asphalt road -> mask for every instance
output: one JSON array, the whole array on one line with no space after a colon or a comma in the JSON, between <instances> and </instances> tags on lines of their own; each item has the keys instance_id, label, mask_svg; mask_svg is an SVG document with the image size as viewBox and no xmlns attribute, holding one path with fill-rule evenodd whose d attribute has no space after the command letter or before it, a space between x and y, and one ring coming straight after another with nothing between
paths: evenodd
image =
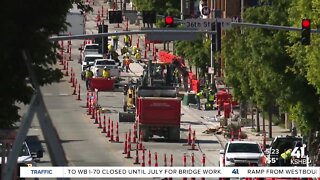
<instances>
[{"instance_id":1,"label":"asphalt road","mask_svg":"<svg viewBox=\"0 0 320 180\"><path fill-rule=\"evenodd\" d=\"M54 83L42 88L44 99L50 115L59 135L70 166L141 166L140 164L134 165L134 158L125 158L123 151L124 134L134 127L132 123L119 123L119 131L120 143L112 143L101 131L86 112L85 103L86 96L85 83L80 80L80 73L81 65L78 63L79 53L78 49L83 41L77 41L72 41L72 61L68 62L81 86L81 100L76 100L77 96L72 95L73 89L68 81L70 80L70 76L65 77L60 83ZM152 162L151 166L155 166L154 155L156 152L158 156L158 166L164 166L164 154L166 154L168 166L171 153L174 157L173 166L183 166L183 157L185 153L187 158L186 166L192 166L191 157L193 153L195 159L194 166L202 166L201 160L204 153L206 157L206 166L218 166L218 152L221 148L221 144L216 136L201 133L213 124L199 117L201 116L210 115L214 116L214 112L200 112L188 107L182 107L181 141L176 143L169 143L160 138L156 138L144 144L146 148L146 164L148 160L147 152L150 151L152 155ZM118 112L122 112L123 100L123 95L121 90L114 92L99 92L99 104L108 110L105 115L116 123L118 120ZM38 166L50 166L51 164L45 143L36 117L28 134L28 135L38 137L45 151L44 156L38 164ZM192 124L192 129L196 130L197 138L196 150L189 150L191 146L186 146L187 142L187 128ZM122 76L136 76L141 74L142 70L142 65L135 63L131 65L132 73L123 73ZM88 33L96 31L95 22L91 21L95 18L88 16L89 21L86 25ZM136 43L138 36L133 36L133 43ZM135 157L135 151L131 151L131 156ZM113 27L110 25L110 32L114 31ZM57 65L61 70L64 66ZM133 150L135 146L133 143ZM139 154L141 157L141 150Z\"/></svg>"}]
</instances>

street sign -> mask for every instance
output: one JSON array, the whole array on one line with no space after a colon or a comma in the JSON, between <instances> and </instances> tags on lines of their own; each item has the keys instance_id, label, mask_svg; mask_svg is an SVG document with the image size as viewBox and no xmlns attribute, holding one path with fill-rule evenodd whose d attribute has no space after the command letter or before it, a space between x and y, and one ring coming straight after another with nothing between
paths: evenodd
<instances>
[{"instance_id":1,"label":"street sign","mask_svg":"<svg viewBox=\"0 0 320 180\"><path fill-rule=\"evenodd\" d=\"M201 11L203 15L208 16L210 14L210 10L208 6L203 6Z\"/></svg>"},{"instance_id":2,"label":"street sign","mask_svg":"<svg viewBox=\"0 0 320 180\"><path fill-rule=\"evenodd\" d=\"M169 30L172 32L163 33L159 33L151 32L145 33L145 39L148 41L172 41L177 40L194 41L200 39L200 33L192 33L192 36L190 32L184 32L182 31L186 29L157 29L159 30L163 30L167 31ZM142 30L148 30L148 29L149 28L142 28ZM153 29L149 29L150 30L152 30Z\"/></svg>"},{"instance_id":3,"label":"street sign","mask_svg":"<svg viewBox=\"0 0 320 180\"><path fill-rule=\"evenodd\" d=\"M211 30L211 26L212 22L214 25L216 21L217 22L221 23L221 28L223 29L227 29L231 28L231 25L232 19L228 18L220 18L206 19L202 19L198 18L200 19L186 19L182 21L182 25L183 24L185 28L191 29L206 30Z\"/></svg>"},{"instance_id":4,"label":"street sign","mask_svg":"<svg viewBox=\"0 0 320 180\"><path fill-rule=\"evenodd\" d=\"M211 30L211 24L214 23L215 23L215 19L184 19L186 20L182 21L182 24L184 24L184 27L190 29L207 30Z\"/></svg>"},{"instance_id":5,"label":"street sign","mask_svg":"<svg viewBox=\"0 0 320 180\"><path fill-rule=\"evenodd\" d=\"M221 23L221 28L222 30L229 29L231 28L231 24L232 20L231 18L217 18L216 21Z\"/></svg>"},{"instance_id":6,"label":"street sign","mask_svg":"<svg viewBox=\"0 0 320 180\"><path fill-rule=\"evenodd\" d=\"M214 74L214 68L212 67L208 67L208 73L210 74Z\"/></svg>"}]
</instances>

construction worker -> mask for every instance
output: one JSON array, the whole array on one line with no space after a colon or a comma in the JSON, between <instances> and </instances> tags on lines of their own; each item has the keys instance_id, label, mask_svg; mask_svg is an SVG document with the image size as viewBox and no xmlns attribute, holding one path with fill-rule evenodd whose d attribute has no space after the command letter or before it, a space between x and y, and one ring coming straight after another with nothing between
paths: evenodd
<instances>
[{"instance_id":1,"label":"construction worker","mask_svg":"<svg viewBox=\"0 0 320 180\"><path fill-rule=\"evenodd\" d=\"M213 90L210 89L210 90L207 97L207 103L210 104L210 109L212 109L213 108L215 95Z\"/></svg>"},{"instance_id":2,"label":"construction worker","mask_svg":"<svg viewBox=\"0 0 320 180\"><path fill-rule=\"evenodd\" d=\"M126 72L129 72L130 68L130 66L129 66L131 62L132 61L128 58L125 59L125 64Z\"/></svg>"},{"instance_id":3,"label":"construction worker","mask_svg":"<svg viewBox=\"0 0 320 180\"><path fill-rule=\"evenodd\" d=\"M113 45L109 44L108 47L108 51L110 55L113 50Z\"/></svg>"},{"instance_id":4,"label":"construction worker","mask_svg":"<svg viewBox=\"0 0 320 180\"><path fill-rule=\"evenodd\" d=\"M121 55L126 54L128 51L127 46L124 46L121 50Z\"/></svg>"},{"instance_id":5,"label":"construction worker","mask_svg":"<svg viewBox=\"0 0 320 180\"><path fill-rule=\"evenodd\" d=\"M200 91L200 92L196 94L197 109L200 110L201 110L201 101L200 100L204 97L204 93L205 94L203 90Z\"/></svg>"},{"instance_id":6,"label":"construction worker","mask_svg":"<svg viewBox=\"0 0 320 180\"><path fill-rule=\"evenodd\" d=\"M131 54L134 55L135 55L136 51L137 51L137 47L135 45L134 47L133 45Z\"/></svg>"},{"instance_id":7,"label":"construction worker","mask_svg":"<svg viewBox=\"0 0 320 180\"><path fill-rule=\"evenodd\" d=\"M179 82L180 76L179 78L179 73L178 69L175 69L173 73L173 77L171 78L173 78L173 82L178 84Z\"/></svg>"},{"instance_id":8,"label":"construction worker","mask_svg":"<svg viewBox=\"0 0 320 180\"><path fill-rule=\"evenodd\" d=\"M116 35L112 36L114 50L117 50L118 46L118 42L119 38L117 35ZM115 32L117 32L116 30Z\"/></svg>"},{"instance_id":9,"label":"construction worker","mask_svg":"<svg viewBox=\"0 0 320 180\"><path fill-rule=\"evenodd\" d=\"M127 47L131 46L130 45L130 39L129 35L125 35L124 38L124 42Z\"/></svg>"},{"instance_id":10,"label":"construction worker","mask_svg":"<svg viewBox=\"0 0 320 180\"><path fill-rule=\"evenodd\" d=\"M86 81L86 86L87 90L90 90L90 81L93 76L93 73L89 67L86 71L85 75Z\"/></svg>"},{"instance_id":11,"label":"construction worker","mask_svg":"<svg viewBox=\"0 0 320 180\"><path fill-rule=\"evenodd\" d=\"M135 58L137 62L141 62L141 54L139 50L135 55Z\"/></svg>"},{"instance_id":12,"label":"construction worker","mask_svg":"<svg viewBox=\"0 0 320 180\"><path fill-rule=\"evenodd\" d=\"M282 166L290 166L291 161L291 157L292 149L290 148L288 149L280 155L279 161L279 165Z\"/></svg>"},{"instance_id":13,"label":"construction worker","mask_svg":"<svg viewBox=\"0 0 320 180\"><path fill-rule=\"evenodd\" d=\"M110 73L108 69L106 68L108 67L104 67L102 74L102 77L105 78L110 78Z\"/></svg>"}]
</instances>

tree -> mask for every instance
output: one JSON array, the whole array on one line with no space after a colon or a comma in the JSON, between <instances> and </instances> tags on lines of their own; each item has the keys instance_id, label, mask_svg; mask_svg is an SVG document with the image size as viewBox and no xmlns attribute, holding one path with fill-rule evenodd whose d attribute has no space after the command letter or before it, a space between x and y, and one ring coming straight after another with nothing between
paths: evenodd
<instances>
[{"instance_id":1,"label":"tree","mask_svg":"<svg viewBox=\"0 0 320 180\"><path fill-rule=\"evenodd\" d=\"M205 37L201 39L196 41L179 41L175 42L175 44L176 54L188 60L188 64L196 67L200 68L201 72L200 77L204 77L208 67L210 66L210 44L211 44L210 40Z\"/></svg>"},{"instance_id":2,"label":"tree","mask_svg":"<svg viewBox=\"0 0 320 180\"><path fill-rule=\"evenodd\" d=\"M305 87L307 91L302 92L297 96L299 97L298 102L291 107L292 111L292 116L300 127L307 133L311 133L316 130L320 130L319 119L319 103L320 83L320 79L319 72L320 64L318 60L320 55L319 51L318 51L320 39L319 35L315 34L312 34L311 39L311 46L302 46L300 42L300 32L289 32L289 40L293 45L287 47L287 51L293 59L294 65L288 70L301 80L305 82ZM301 27L301 20L304 18L310 18L312 23L312 29L319 23L318 16L318 12L320 8L320 0L314 0L310 1L306 0L294 0L291 5L288 11L290 18L289 20L291 24L297 27Z\"/></svg>"},{"instance_id":3,"label":"tree","mask_svg":"<svg viewBox=\"0 0 320 180\"><path fill-rule=\"evenodd\" d=\"M153 10L157 12L157 14L166 15L178 16L180 12L180 1L164 0L133 0L133 3L136 7L138 11L151 10Z\"/></svg>"},{"instance_id":4,"label":"tree","mask_svg":"<svg viewBox=\"0 0 320 180\"><path fill-rule=\"evenodd\" d=\"M275 107L279 107L285 111L290 111L295 106L305 100L305 97L299 96L307 91L314 97L314 93L312 93L312 89L301 76L298 76L287 70L293 67L293 61L288 53L286 47L293 45L288 41L287 32L270 30L242 28L242 33L238 30L232 30L227 33L227 43L223 47L223 53L226 62L227 78L227 82L233 86L235 91L235 96L241 99L251 100L257 104L259 108L269 112L269 125L271 125L272 112ZM245 13L245 19L249 22L269 24L280 25L290 25L288 21L289 17L286 9L290 8L291 2L283 0L284 1L272 1L271 5L247 9Z\"/></svg>"},{"instance_id":5,"label":"tree","mask_svg":"<svg viewBox=\"0 0 320 180\"><path fill-rule=\"evenodd\" d=\"M55 35L66 29L67 25L66 20L67 13L73 2L77 3L79 7L86 11L90 10L91 8L81 3L80 0L71 1L59 0L50 0L46 1L36 0L31 2L27 1L19 0L17 1L6 1L2 2L3 7L1 19L2 27L6 27L0 30L1 34L0 53L0 68L2 75L0 78L1 86L0 91L1 95L0 102L0 128L8 128L13 126L20 118L18 114L19 107L16 104L21 103L28 104L32 95L34 90L29 80L30 80L25 63L22 56L22 50L26 50L30 53L32 61L32 66L35 71L40 85L49 84L53 82L58 82L62 77L62 72L53 66L57 62L58 56L57 54L58 42L49 42L48 37Z\"/></svg>"}]
</instances>

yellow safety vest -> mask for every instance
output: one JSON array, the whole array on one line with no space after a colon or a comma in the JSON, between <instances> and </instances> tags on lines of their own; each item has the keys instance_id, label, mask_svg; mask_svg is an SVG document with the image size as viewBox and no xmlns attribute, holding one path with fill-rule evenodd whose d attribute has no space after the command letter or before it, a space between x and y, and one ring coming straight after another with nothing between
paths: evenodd
<instances>
[{"instance_id":1,"label":"yellow safety vest","mask_svg":"<svg viewBox=\"0 0 320 180\"><path fill-rule=\"evenodd\" d=\"M287 160L291 158L291 154L292 150L290 149L288 149L288 150L281 154L281 158L284 158L282 159Z\"/></svg>"},{"instance_id":2,"label":"yellow safety vest","mask_svg":"<svg viewBox=\"0 0 320 180\"><path fill-rule=\"evenodd\" d=\"M210 94L209 93L208 100L209 101L214 101L214 95Z\"/></svg>"},{"instance_id":3,"label":"yellow safety vest","mask_svg":"<svg viewBox=\"0 0 320 180\"><path fill-rule=\"evenodd\" d=\"M125 36L124 38L124 42L129 42L129 36Z\"/></svg>"},{"instance_id":4,"label":"yellow safety vest","mask_svg":"<svg viewBox=\"0 0 320 180\"><path fill-rule=\"evenodd\" d=\"M138 60L142 59L141 58L141 54L140 53L136 53L135 58Z\"/></svg>"},{"instance_id":5,"label":"yellow safety vest","mask_svg":"<svg viewBox=\"0 0 320 180\"><path fill-rule=\"evenodd\" d=\"M86 71L86 78L92 78L93 76L93 75L92 71Z\"/></svg>"},{"instance_id":6,"label":"yellow safety vest","mask_svg":"<svg viewBox=\"0 0 320 180\"><path fill-rule=\"evenodd\" d=\"M108 70L103 70L103 75L102 73L103 78L109 78L110 75Z\"/></svg>"},{"instance_id":7,"label":"yellow safety vest","mask_svg":"<svg viewBox=\"0 0 320 180\"><path fill-rule=\"evenodd\" d=\"M114 40L118 40L118 36L112 36L113 41Z\"/></svg>"},{"instance_id":8,"label":"yellow safety vest","mask_svg":"<svg viewBox=\"0 0 320 180\"><path fill-rule=\"evenodd\" d=\"M202 91L196 94L199 98L203 98L203 92Z\"/></svg>"},{"instance_id":9,"label":"yellow safety vest","mask_svg":"<svg viewBox=\"0 0 320 180\"><path fill-rule=\"evenodd\" d=\"M113 47L110 43L108 46L108 50L110 51L114 48Z\"/></svg>"}]
</instances>

